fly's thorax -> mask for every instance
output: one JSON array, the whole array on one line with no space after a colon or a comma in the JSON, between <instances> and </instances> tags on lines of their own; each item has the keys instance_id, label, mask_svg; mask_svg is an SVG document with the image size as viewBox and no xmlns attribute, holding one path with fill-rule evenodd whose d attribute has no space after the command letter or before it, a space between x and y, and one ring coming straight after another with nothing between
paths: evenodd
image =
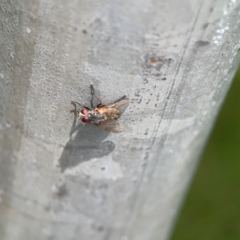
<instances>
[{"instance_id":1,"label":"fly's thorax","mask_svg":"<svg viewBox=\"0 0 240 240\"><path fill-rule=\"evenodd\" d=\"M99 124L100 123L104 121L105 121L105 119L104 115L97 111L93 110L92 110L88 112L89 123Z\"/></svg>"}]
</instances>

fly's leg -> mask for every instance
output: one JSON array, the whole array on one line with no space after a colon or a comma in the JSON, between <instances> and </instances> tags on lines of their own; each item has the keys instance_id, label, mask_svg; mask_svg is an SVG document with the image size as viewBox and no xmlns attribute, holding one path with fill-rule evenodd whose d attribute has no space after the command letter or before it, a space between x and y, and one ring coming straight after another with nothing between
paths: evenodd
<instances>
[{"instance_id":1,"label":"fly's leg","mask_svg":"<svg viewBox=\"0 0 240 240\"><path fill-rule=\"evenodd\" d=\"M71 103L76 106L76 104L80 105L83 109L84 106L83 105L76 101L71 100Z\"/></svg>"},{"instance_id":2,"label":"fly's leg","mask_svg":"<svg viewBox=\"0 0 240 240\"><path fill-rule=\"evenodd\" d=\"M71 100L71 103L76 106L77 103L81 108L85 108L89 110L90 110L88 107L84 106L78 102L76 101Z\"/></svg>"},{"instance_id":3,"label":"fly's leg","mask_svg":"<svg viewBox=\"0 0 240 240\"><path fill-rule=\"evenodd\" d=\"M102 105L102 103L100 99L95 95L95 91L92 82L90 86L91 90L91 94L92 96L91 103L91 107L94 108L93 105L93 98L94 96L99 103L99 105Z\"/></svg>"},{"instance_id":4,"label":"fly's leg","mask_svg":"<svg viewBox=\"0 0 240 240\"><path fill-rule=\"evenodd\" d=\"M91 91L91 108L95 108L93 106L93 100L94 90L92 82L90 85Z\"/></svg>"},{"instance_id":5,"label":"fly's leg","mask_svg":"<svg viewBox=\"0 0 240 240\"><path fill-rule=\"evenodd\" d=\"M77 113L76 102L72 100L71 99L71 104L75 105L74 106L74 109L70 109L70 113L75 112L73 113Z\"/></svg>"}]
</instances>

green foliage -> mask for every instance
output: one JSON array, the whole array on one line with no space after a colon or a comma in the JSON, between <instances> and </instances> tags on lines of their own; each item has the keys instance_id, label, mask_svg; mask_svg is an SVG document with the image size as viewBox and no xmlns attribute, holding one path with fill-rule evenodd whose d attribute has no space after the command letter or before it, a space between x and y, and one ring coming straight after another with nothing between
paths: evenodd
<instances>
[{"instance_id":1,"label":"green foliage","mask_svg":"<svg viewBox=\"0 0 240 240\"><path fill-rule=\"evenodd\" d=\"M189 192L185 201L174 231L171 240L239 240L240 238L240 149L240 68L236 75L225 102L224 103L206 147L194 178Z\"/></svg>"}]
</instances>

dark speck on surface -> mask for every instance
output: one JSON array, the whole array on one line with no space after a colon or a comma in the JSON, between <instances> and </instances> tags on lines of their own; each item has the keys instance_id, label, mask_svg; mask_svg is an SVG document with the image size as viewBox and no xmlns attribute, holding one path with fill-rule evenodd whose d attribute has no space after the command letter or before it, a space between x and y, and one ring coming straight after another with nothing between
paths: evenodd
<instances>
[{"instance_id":1,"label":"dark speck on surface","mask_svg":"<svg viewBox=\"0 0 240 240\"><path fill-rule=\"evenodd\" d=\"M196 42L196 44L197 47L204 47L210 44L210 42L206 41L200 41L202 40Z\"/></svg>"},{"instance_id":2,"label":"dark speck on surface","mask_svg":"<svg viewBox=\"0 0 240 240\"><path fill-rule=\"evenodd\" d=\"M206 29L207 28L209 24L207 23L206 22L203 26L203 29Z\"/></svg>"}]
</instances>

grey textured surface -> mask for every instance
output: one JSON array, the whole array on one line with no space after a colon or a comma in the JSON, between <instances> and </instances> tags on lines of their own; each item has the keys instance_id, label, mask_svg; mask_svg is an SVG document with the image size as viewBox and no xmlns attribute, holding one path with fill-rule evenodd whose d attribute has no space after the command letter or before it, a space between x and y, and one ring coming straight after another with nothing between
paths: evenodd
<instances>
[{"instance_id":1,"label":"grey textured surface","mask_svg":"<svg viewBox=\"0 0 240 240\"><path fill-rule=\"evenodd\" d=\"M0 8L0 57L0 145L1 155L0 170L0 234L2 240L38 239L57 240L166 240L176 216L179 206L213 122L230 84L239 62L239 46L240 32L239 1L209 0L166 0L162 1L131 0L127 1L89 0L58 1L52 0L14 1L2 1ZM73 115L68 113L71 107L70 100L74 99L84 104L89 104L90 98L89 82L94 84L104 103L114 100L125 94L133 100L120 120L125 126L125 132L121 134L112 134L91 125L76 122Z\"/></svg>"}]
</instances>

